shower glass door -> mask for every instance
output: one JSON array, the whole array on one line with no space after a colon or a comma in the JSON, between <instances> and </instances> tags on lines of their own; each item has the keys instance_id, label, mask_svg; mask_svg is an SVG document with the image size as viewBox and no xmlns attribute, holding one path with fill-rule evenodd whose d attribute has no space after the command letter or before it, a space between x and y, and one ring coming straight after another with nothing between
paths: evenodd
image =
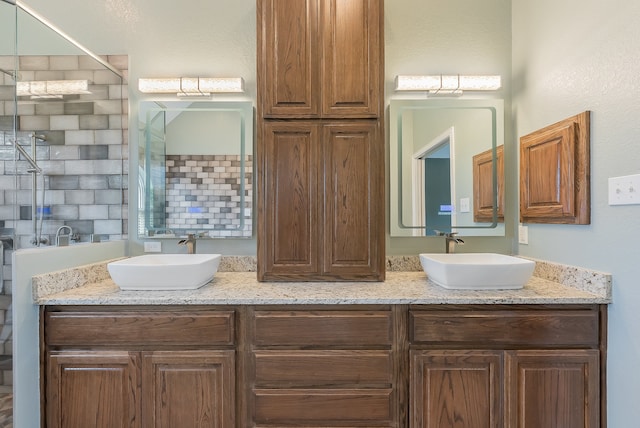
<instances>
[{"instance_id":1,"label":"shower glass door","mask_svg":"<svg viewBox=\"0 0 640 428\"><path fill-rule=\"evenodd\" d=\"M55 245L57 235L67 235L71 244L101 240L123 239L126 231L125 180L126 131L127 127L126 92L122 76L114 66L107 67L92 53L86 51L52 27L34 11L19 3L15 16L16 30L12 72L15 79L9 95L7 90L2 91L2 103L12 98L15 106L14 133L11 140L3 145L15 163L5 164L3 174L16 177L14 183L2 182L0 191L13 191L14 195L10 200L15 216L6 226L14 230L14 245L15 249Z\"/></svg>"}]
</instances>

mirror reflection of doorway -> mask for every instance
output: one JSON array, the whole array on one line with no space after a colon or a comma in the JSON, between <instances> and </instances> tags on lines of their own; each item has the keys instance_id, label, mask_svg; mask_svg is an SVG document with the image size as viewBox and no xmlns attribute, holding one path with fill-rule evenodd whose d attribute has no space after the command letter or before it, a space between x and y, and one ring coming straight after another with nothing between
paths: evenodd
<instances>
[{"instance_id":1,"label":"mirror reflection of doorway","mask_svg":"<svg viewBox=\"0 0 640 428\"><path fill-rule=\"evenodd\" d=\"M413 224L421 226L429 224L430 228L414 229L414 236L435 235L435 230L443 232L451 232L455 223L454 166L454 128L452 127L416 151L413 156L413 179L414 183L413 212Z\"/></svg>"},{"instance_id":2,"label":"mirror reflection of doorway","mask_svg":"<svg viewBox=\"0 0 640 428\"><path fill-rule=\"evenodd\" d=\"M425 159L425 194L430 195L425 200L425 224L433 225L436 230L443 232L451 232L451 216L453 209L451 198L450 163L450 157L438 157L435 153L434 156L430 156ZM435 235L434 229L429 228L425 234L428 235Z\"/></svg>"}]
</instances>

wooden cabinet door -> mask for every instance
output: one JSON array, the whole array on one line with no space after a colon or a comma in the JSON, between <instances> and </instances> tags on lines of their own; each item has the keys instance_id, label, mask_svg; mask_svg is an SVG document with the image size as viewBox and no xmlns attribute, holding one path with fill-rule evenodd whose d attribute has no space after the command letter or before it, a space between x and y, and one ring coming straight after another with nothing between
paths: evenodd
<instances>
[{"instance_id":1,"label":"wooden cabinet door","mask_svg":"<svg viewBox=\"0 0 640 428\"><path fill-rule=\"evenodd\" d=\"M357 0L351 1L325 0L265 0L258 2L258 84L260 95L261 116L267 118L376 118L382 114L380 101L383 93L383 83L382 0Z\"/></svg>"},{"instance_id":2,"label":"wooden cabinet door","mask_svg":"<svg viewBox=\"0 0 640 428\"><path fill-rule=\"evenodd\" d=\"M324 271L328 274L345 279L357 279L384 280L384 197L384 161L383 146L379 137L379 123L375 121L359 121L361 122L333 123L323 128L324 188L325 192L324 219Z\"/></svg>"},{"instance_id":3,"label":"wooden cabinet door","mask_svg":"<svg viewBox=\"0 0 640 428\"><path fill-rule=\"evenodd\" d=\"M260 280L292 279L311 280L341 279L346 280L384 280L384 149L379 136L379 121L375 121L318 123L303 121L263 123L263 141L259 157L263 189L259 200L258 271Z\"/></svg>"},{"instance_id":4,"label":"wooden cabinet door","mask_svg":"<svg viewBox=\"0 0 640 428\"><path fill-rule=\"evenodd\" d=\"M139 355L125 351L62 351L49 353L47 357L46 400L46 426L50 428L111 428L115 427L138 428L142 427L140 414Z\"/></svg>"},{"instance_id":5,"label":"wooden cabinet door","mask_svg":"<svg viewBox=\"0 0 640 428\"><path fill-rule=\"evenodd\" d=\"M502 428L503 374L503 355L501 351L462 350L458 351L441 350L415 350L410 352L410 427L415 428L451 428L462 427L485 428Z\"/></svg>"},{"instance_id":6,"label":"wooden cabinet door","mask_svg":"<svg viewBox=\"0 0 640 428\"><path fill-rule=\"evenodd\" d=\"M590 111L585 112L553 124L520 138L520 222L563 224L590 224Z\"/></svg>"},{"instance_id":7,"label":"wooden cabinet door","mask_svg":"<svg viewBox=\"0 0 640 428\"><path fill-rule=\"evenodd\" d=\"M599 350L541 350L539 351L515 351L507 352L506 364L507 370L507 427L512 428L595 428L599 427L599 381Z\"/></svg>"},{"instance_id":8,"label":"wooden cabinet door","mask_svg":"<svg viewBox=\"0 0 640 428\"><path fill-rule=\"evenodd\" d=\"M315 275L319 274L319 249L321 244L318 238L320 233L318 220L319 212L319 142L320 126L307 122L263 122L263 143L258 149L260 162L259 169L262 189L258 202L259 219L258 228L258 278L262 280L272 280L296 276Z\"/></svg>"},{"instance_id":9,"label":"wooden cabinet door","mask_svg":"<svg viewBox=\"0 0 640 428\"><path fill-rule=\"evenodd\" d=\"M263 0L257 2L258 14L257 18L258 28L258 84L261 101L260 105L262 117L304 117L309 118L318 117L320 112L320 71L318 65L319 56L318 17L318 0Z\"/></svg>"},{"instance_id":10,"label":"wooden cabinet door","mask_svg":"<svg viewBox=\"0 0 640 428\"><path fill-rule=\"evenodd\" d=\"M382 115L380 100L384 92L383 83L383 53L382 30L383 2L379 0L354 0L350 1L330 0L320 0L322 41L322 116L328 118L358 117L363 118L376 118Z\"/></svg>"},{"instance_id":11,"label":"wooden cabinet door","mask_svg":"<svg viewBox=\"0 0 640 428\"><path fill-rule=\"evenodd\" d=\"M494 203L493 174L493 149L488 150L473 156L473 188L474 222L493 222ZM497 198L496 220L499 222L504 222L504 157L503 145L496 148L496 152Z\"/></svg>"},{"instance_id":12,"label":"wooden cabinet door","mask_svg":"<svg viewBox=\"0 0 640 428\"><path fill-rule=\"evenodd\" d=\"M142 353L142 388L143 392L142 409L145 427L164 428L183 427L206 428L226 428L235 426L235 352L230 351L159 351Z\"/></svg>"}]
</instances>

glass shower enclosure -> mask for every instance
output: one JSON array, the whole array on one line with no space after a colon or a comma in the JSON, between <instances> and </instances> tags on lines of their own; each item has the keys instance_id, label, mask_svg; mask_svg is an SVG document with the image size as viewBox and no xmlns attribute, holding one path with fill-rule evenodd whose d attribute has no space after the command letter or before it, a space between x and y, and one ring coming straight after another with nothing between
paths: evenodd
<instances>
[{"instance_id":1,"label":"glass shower enclosure","mask_svg":"<svg viewBox=\"0 0 640 428\"><path fill-rule=\"evenodd\" d=\"M127 235L127 115L126 56L97 56L69 37L33 10L19 1L0 0L0 255L3 265L0 275L0 393L11 392L11 258L13 250L120 239Z\"/></svg>"}]
</instances>

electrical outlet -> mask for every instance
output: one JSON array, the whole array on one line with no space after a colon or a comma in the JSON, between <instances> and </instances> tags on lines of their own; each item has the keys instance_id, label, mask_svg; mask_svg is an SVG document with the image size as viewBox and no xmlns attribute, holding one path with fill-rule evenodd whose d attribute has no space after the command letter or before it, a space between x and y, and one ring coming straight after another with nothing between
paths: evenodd
<instances>
[{"instance_id":1,"label":"electrical outlet","mask_svg":"<svg viewBox=\"0 0 640 428\"><path fill-rule=\"evenodd\" d=\"M608 199L609 205L627 205L640 204L640 174L633 175L616 177L612 177L608 179Z\"/></svg>"},{"instance_id":2,"label":"electrical outlet","mask_svg":"<svg viewBox=\"0 0 640 428\"><path fill-rule=\"evenodd\" d=\"M528 245L528 226L527 226L520 224L518 228L518 235L519 243L522 244Z\"/></svg>"},{"instance_id":3,"label":"electrical outlet","mask_svg":"<svg viewBox=\"0 0 640 428\"><path fill-rule=\"evenodd\" d=\"M144 252L153 253L158 253L162 251L162 242L158 241L157 242L153 241L151 242L144 242Z\"/></svg>"}]
</instances>

